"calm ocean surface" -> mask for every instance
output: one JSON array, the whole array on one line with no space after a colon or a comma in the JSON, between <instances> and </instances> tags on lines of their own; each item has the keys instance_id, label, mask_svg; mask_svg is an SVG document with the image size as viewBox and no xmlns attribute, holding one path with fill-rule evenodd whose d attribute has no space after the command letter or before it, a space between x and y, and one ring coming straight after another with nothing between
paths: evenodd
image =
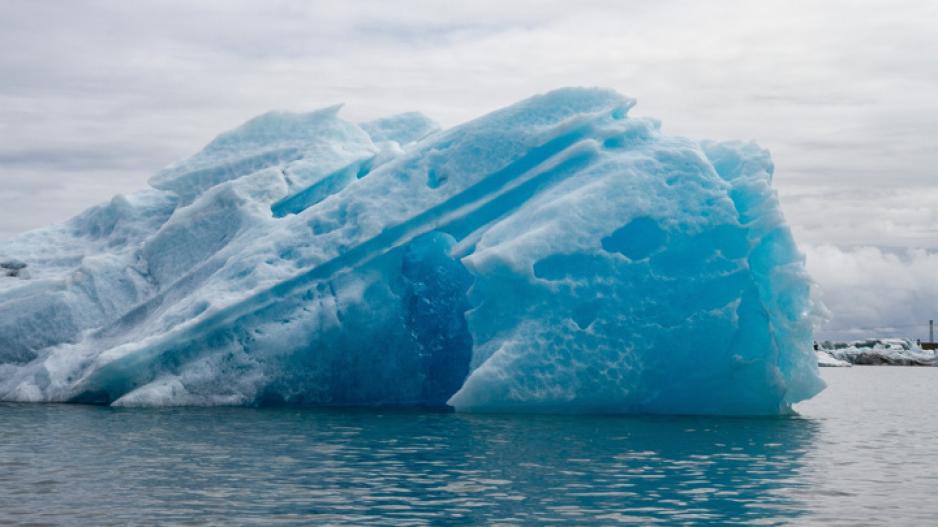
<instances>
[{"instance_id":1,"label":"calm ocean surface","mask_svg":"<svg viewBox=\"0 0 938 527\"><path fill-rule=\"evenodd\" d=\"M765 419L646 417L469 416L444 413L243 409L113 409L81 406L0 404L0 525L270 525L350 524L427 525L564 523L698 525L938 525L938 368L856 367L821 371L830 387L815 399L798 407L799 417Z\"/></svg>"}]
</instances>

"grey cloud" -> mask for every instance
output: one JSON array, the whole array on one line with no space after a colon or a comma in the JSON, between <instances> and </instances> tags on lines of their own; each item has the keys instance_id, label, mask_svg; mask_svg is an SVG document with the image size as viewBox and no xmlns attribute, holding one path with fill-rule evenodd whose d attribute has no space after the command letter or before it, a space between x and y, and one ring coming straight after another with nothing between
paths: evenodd
<instances>
[{"instance_id":1,"label":"grey cloud","mask_svg":"<svg viewBox=\"0 0 938 527\"><path fill-rule=\"evenodd\" d=\"M760 104L769 103L781 103L794 105L813 106L821 106L828 107L833 105L856 106L862 106L871 104L877 102L872 98L859 97L840 94L801 94L788 93L784 94L754 94L748 97L749 101Z\"/></svg>"},{"instance_id":2,"label":"grey cloud","mask_svg":"<svg viewBox=\"0 0 938 527\"><path fill-rule=\"evenodd\" d=\"M938 217L918 205L927 199L937 203L938 131L938 44L933 34L938 24L938 4L902 0L721 2L668 1L635 3L604 0L578 2L477 0L472 2L207 1L142 1L42 2L6 0L0 8L0 238L64 219L119 192L143 188L149 175L171 161L190 155L219 133L269 109L307 110L345 102L344 117L361 120L418 109L448 127L532 94L565 85L606 85L638 99L634 114L661 118L665 132L699 138L756 140L773 152L782 204L799 240L812 246L938 247ZM901 261L882 259L900 271Z\"/></svg>"},{"instance_id":3,"label":"grey cloud","mask_svg":"<svg viewBox=\"0 0 938 527\"><path fill-rule=\"evenodd\" d=\"M830 313L829 319L819 330L816 337L846 340L863 338L875 335L920 338L927 337L927 321L934 316L934 299L938 294L938 276L933 272L938 266L938 252L908 249L891 251L873 247L840 248L828 245L806 247L808 269L818 284L818 290Z\"/></svg>"},{"instance_id":4,"label":"grey cloud","mask_svg":"<svg viewBox=\"0 0 938 527\"><path fill-rule=\"evenodd\" d=\"M157 163L161 156L154 156L146 150L137 151L133 148L128 149L126 145L98 145L99 149L91 150L36 148L6 152L0 150L0 165L7 167L11 171L15 171L19 167L28 167L34 170L39 169L66 172L96 170L134 170ZM113 154L120 151L120 155Z\"/></svg>"}]
</instances>

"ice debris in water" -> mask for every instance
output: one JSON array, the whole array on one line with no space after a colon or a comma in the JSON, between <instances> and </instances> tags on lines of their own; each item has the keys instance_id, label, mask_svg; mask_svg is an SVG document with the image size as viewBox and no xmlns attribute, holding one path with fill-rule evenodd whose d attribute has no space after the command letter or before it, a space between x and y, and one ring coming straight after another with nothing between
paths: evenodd
<instances>
[{"instance_id":1,"label":"ice debris in water","mask_svg":"<svg viewBox=\"0 0 938 527\"><path fill-rule=\"evenodd\" d=\"M563 89L523 101L447 131L414 113L358 124L339 118L337 106L306 114L268 113L218 137L197 154L154 175L149 190L115 198L61 225L22 234L0 245L5 271L30 270L29 280L0 276L0 399L22 401L66 401L116 405L309 404L450 405L461 411L635 412L739 414L777 414L822 389L810 342L815 309L803 263L771 187L772 164L767 152L750 143L703 143L663 134L655 120L627 117L633 101L605 89Z\"/></svg>"}]
</instances>

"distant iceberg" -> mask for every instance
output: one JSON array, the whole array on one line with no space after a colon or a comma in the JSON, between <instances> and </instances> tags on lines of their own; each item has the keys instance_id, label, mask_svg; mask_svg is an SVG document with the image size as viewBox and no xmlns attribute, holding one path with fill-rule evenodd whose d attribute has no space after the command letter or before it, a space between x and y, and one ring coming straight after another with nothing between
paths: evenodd
<instances>
[{"instance_id":1,"label":"distant iceberg","mask_svg":"<svg viewBox=\"0 0 938 527\"><path fill-rule=\"evenodd\" d=\"M661 133L658 121L627 117L633 101L608 90L570 88L537 96L444 132L421 114L411 113L356 125L338 117L339 106L305 114L268 113L218 137L200 152L155 174L146 190L94 207L64 224L23 234L0 245L0 400L63 401L118 405L450 405L458 411L778 414L823 389L811 343L815 312L803 263L771 187L773 167L768 153L752 143L702 143Z\"/></svg>"},{"instance_id":2,"label":"distant iceberg","mask_svg":"<svg viewBox=\"0 0 938 527\"><path fill-rule=\"evenodd\" d=\"M899 338L870 338L848 342L837 342L825 341L820 344L818 352L819 360L823 354L833 360L843 362L847 364L866 365L932 366L938 365L938 357L934 350L925 350L919 345L909 339ZM819 365L824 366L820 361Z\"/></svg>"},{"instance_id":3,"label":"distant iceberg","mask_svg":"<svg viewBox=\"0 0 938 527\"><path fill-rule=\"evenodd\" d=\"M851 363L834 357L829 352L817 350L815 351L817 358L819 367L852 367Z\"/></svg>"}]
</instances>

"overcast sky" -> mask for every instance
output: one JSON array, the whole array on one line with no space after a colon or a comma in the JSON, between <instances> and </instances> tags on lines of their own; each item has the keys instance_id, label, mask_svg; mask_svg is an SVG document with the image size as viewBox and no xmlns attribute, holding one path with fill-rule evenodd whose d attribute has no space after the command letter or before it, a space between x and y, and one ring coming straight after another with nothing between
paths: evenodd
<instances>
[{"instance_id":1,"label":"overcast sky","mask_svg":"<svg viewBox=\"0 0 938 527\"><path fill-rule=\"evenodd\" d=\"M143 188L149 175L168 163L194 153L217 134L269 109L307 110L344 102L343 116L357 120L417 109L448 127L533 94L568 85L608 86L639 100L632 114L660 118L666 132L699 138L755 140L772 151L781 201L833 317L820 335L891 333L924 336L924 320L938 317L938 17L938 2L870 1L645 1L514 2L509 0L452 2L172 1L99 2L0 0L0 238L67 218L115 194Z\"/></svg>"}]
</instances>

